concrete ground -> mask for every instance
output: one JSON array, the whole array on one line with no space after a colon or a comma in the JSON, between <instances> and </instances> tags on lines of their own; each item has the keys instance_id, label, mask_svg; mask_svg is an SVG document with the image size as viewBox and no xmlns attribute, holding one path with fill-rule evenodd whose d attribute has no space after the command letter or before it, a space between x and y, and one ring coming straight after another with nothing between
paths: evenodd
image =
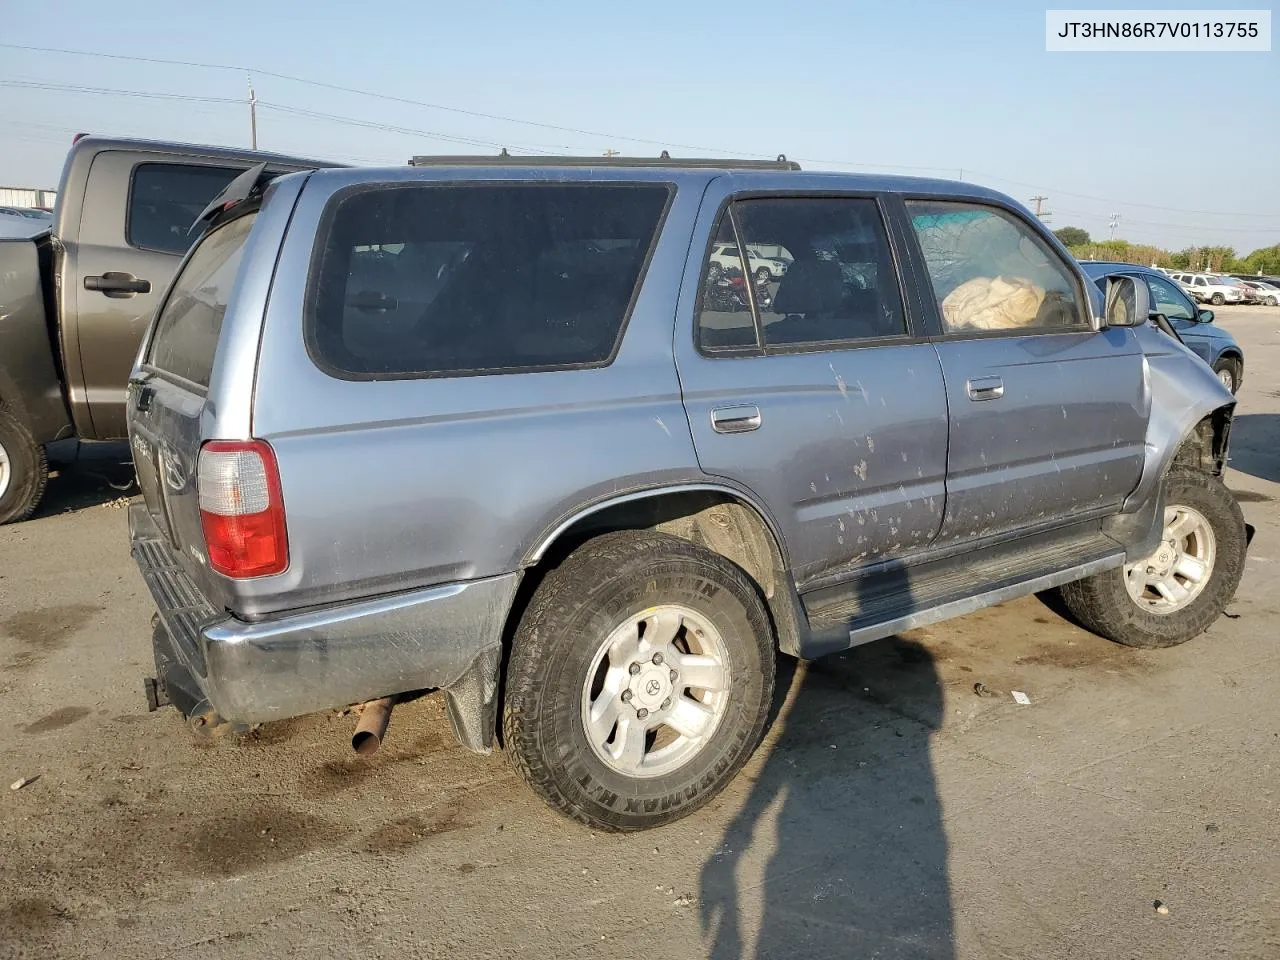
<instances>
[{"instance_id":1,"label":"concrete ground","mask_svg":"<svg viewBox=\"0 0 1280 960\"><path fill-rule=\"evenodd\" d=\"M384 752L368 761L349 753L352 720L329 713L265 727L243 741L193 742L172 710L147 714L139 680L150 671L150 600L127 554L124 509L107 481L123 474L107 459L55 479L40 518L0 530L0 957L405 957L818 957L1095 958L1280 957L1280 597L1273 583L1280 564L1280 310L1227 308L1217 312L1249 352L1228 480L1257 530L1243 583L1228 616L1182 648L1144 652L1118 647L1075 628L1033 597L782 673L788 696L769 737L743 775L711 806L669 829L622 837L593 834L558 817L532 797L499 757L475 757L455 746L435 697L397 708ZM997 695L975 696L978 681Z\"/></svg>"}]
</instances>

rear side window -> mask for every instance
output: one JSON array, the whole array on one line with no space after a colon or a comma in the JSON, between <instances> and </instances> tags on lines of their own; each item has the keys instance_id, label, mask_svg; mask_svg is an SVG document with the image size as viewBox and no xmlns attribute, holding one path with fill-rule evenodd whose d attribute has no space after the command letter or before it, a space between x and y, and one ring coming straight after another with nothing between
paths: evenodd
<instances>
[{"instance_id":1,"label":"rear side window","mask_svg":"<svg viewBox=\"0 0 1280 960\"><path fill-rule=\"evenodd\" d=\"M175 280L165 304L158 317L147 361L156 368L204 387L209 385L211 370L224 315L242 257L244 245L256 216L251 214L232 221L208 234L192 254Z\"/></svg>"},{"instance_id":2,"label":"rear side window","mask_svg":"<svg viewBox=\"0 0 1280 960\"><path fill-rule=\"evenodd\" d=\"M758 348L760 331L766 348L773 351L808 350L856 345L860 341L902 336L907 333L903 306L886 232L875 200L858 198L772 198L736 201L722 219L704 274L697 328L698 344L704 353ZM750 261L744 265L737 247L723 245L734 237L735 224Z\"/></svg>"},{"instance_id":3,"label":"rear side window","mask_svg":"<svg viewBox=\"0 0 1280 960\"><path fill-rule=\"evenodd\" d=\"M155 163L146 163L134 168L129 196L126 224L126 238L129 245L156 251L175 254L185 253L197 235L190 231L194 221L207 205L242 169Z\"/></svg>"},{"instance_id":4,"label":"rear side window","mask_svg":"<svg viewBox=\"0 0 1280 960\"><path fill-rule=\"evenodd\" d=\"M307 335L313 359L334 375L366 379L558 368L607 363L614 355L672 189L668 184L471 184L358 188L340 197L325 216L309 281Z\"/></svg>"}]
</instances>

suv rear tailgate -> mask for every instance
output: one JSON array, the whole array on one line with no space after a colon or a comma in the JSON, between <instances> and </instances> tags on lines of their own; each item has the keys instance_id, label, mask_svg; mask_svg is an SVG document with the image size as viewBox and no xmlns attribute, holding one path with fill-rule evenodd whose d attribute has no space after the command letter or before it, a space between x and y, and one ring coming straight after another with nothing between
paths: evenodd
<instances>
[{"instance_id":1,"label":"suv rear tailgate","mask_svg":"<svg viewBox=\"0 0 1280 960\"><path fill-rule=\"evenodd\" d=\"M130 437L138 479L148 511L181 564L198 583L209 578L196 482L197 464L204 436L203 423L213 363L223 318L256 213L250 213L217 227L200 241L182 266L157 316L141 362L130 381L128 403Z\"/></svg>"}]
</instances>

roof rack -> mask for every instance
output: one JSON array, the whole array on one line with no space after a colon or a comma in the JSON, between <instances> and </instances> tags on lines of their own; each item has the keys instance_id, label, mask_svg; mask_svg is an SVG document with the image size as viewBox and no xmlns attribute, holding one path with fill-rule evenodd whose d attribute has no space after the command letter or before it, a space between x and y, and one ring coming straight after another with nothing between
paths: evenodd
<instances>
[{"instance_id":1,"label":"roof rack","mask_svg":"<svg viewBox=\"0 0 1280 960\"><path fill-rule=\"evenodd\" d=\"M588 156L513 156L504 148L498 155L432 155L414 156L409 161L410 166L505 166L594 167L598 166L784 170L801 170L800 165L781 154L774 160L695 158L672 158L666 150L658 157Z\"/></svg>"}]
</instances>

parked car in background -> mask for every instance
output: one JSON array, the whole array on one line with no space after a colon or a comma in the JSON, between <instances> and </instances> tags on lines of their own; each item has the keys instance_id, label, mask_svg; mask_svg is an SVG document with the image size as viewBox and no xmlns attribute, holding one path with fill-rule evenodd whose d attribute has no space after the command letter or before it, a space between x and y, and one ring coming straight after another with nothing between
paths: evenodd
<instances>
[{"instance_id":1,"label":"parked car in background","mask_svg":"<svg viewBox=\"0 0 1280 960\"><path fill-rule=\"evenodd\" d=\"M1253 289L1257 302L1270 307L1280 306L1280 276L1259 276L1255 274L1230 274L1236 279Z\"/></svg>"},{"instance_id":2,"label":"parked car in background","mask_svg":"<svg viewBox=\"0 0 1280 960\"><path fill-rule=\"evenodd\" d=\"M207 203L240 172L263 161L279 172L317 166L314 162L249 151L193 145L87 137L75 141L64 165L54 219L18 214L0 230L0 523L27 518L40 502L47 476L45 445L61 439L118 440L125 437L125 392L129 372L158 299L194 238L190 226Z\"/></svg>"},{"instance_id":3,"label":"parked car in background","mask_svg":"<svg viewBox=\"0 0 1280 960\"><path fill-rule=\"evenodd\" d=\"M1204 632L1234 595L1249 533L1222 475L1235 399L1192 352L1148 323L1148 289L1129 275L1110 278L1100 311L1092 310L1090 282L1039 219L1005 196L968 183L799 171L790 164L508 158L464 165L443 158L423 166L239 177L210 207L211 224L163 296L129 382L129 431L143 500L129 509L133 553L159 612L149 704L171 703L209 728L255 723L364 702L356 742L377 743L396 698L436 688L461 743L487 753L497 741L531 789L565 815L602 830L634 830L672 822L716 797L752 754L771 714L777 651L809 659L1048 588L1088 627L1125 645L1169 647ZM770 298L723 296L729 247L781 244L795 257Z\"/></svg>"},{"instance_id":4,"label":"parked car in background","mask_svg":"<svg viewBox=\"0 0 1280 960\"><path fill-rule=\"evenodd\" d=\"M1172 273L1173 279L1177 282L1198 302L1219 305L1228 303L1238 304L1244 301L1244 294L1239 287L1223 282L1222 278L1211 273Z\"/></svg>"},{"instance_id":5,"label":"parked car in background","mask_svg":"<svg viewBox=\"0 0 1280 960\"><path fill-rule=\"evenodd\" d=\"M1161 315L1185 344L1211 367L1224 385L1234 394L1239 390L1244 374L1244 356L1242 348L1230 333L1214 323L1214 313L1200 308L1183 289L1157 270L1128 263L1085 261L1080 265L1102 292L1108 279L1117 276L1129 276L1144 281L1149 291L1152 316Z\"/></svg>"},{"instance_id":6,"label":"parked car in background","mask_svg":"<svg viewBox=\"0 0 1280 960\"><path fill-rule=\"evenodd\" d=\"M1254 287L1246 282L1232 276L1224 276L1218 278L1221 283L1237 288L1241 293L1241 303L1250 304L1260 302Z\"/></svg>"},{"instance_id":7,"label":"parked car in background","mask_svg":"<svg viewBox=\"0 0 1280 960\"><path fill-rule=\"evenodd\" d=\"M1243 283L1254 291L1254 301L1269 306L1280 306L1280 285L1275 284L1256 279L1243 279Z\"/></svg>"},{"instance_id":8,"label":"parked car in background","mask_svg":"<svg viewBox=\"0 0 1280 960\"><path fill-rule=\"evenodd\" d=\"M42 209L36 208L15 207L9 206L0 206L0 216L19 217L26 219L41 221L47 224L51 223L52 219L52 214Z\"/></svg>"}]
</instances>

